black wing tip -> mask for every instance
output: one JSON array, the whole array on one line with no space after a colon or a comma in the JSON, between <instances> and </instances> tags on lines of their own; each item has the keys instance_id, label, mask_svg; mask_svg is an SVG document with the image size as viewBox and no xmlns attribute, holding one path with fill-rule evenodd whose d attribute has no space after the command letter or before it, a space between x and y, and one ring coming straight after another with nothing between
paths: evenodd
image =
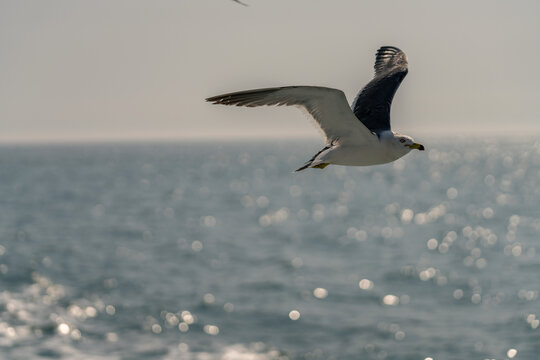
<instances>
[{"instance_id":1,"label":"black wing tip","mask_svg":"<svg viewBox=\"0 0 540 360\"><path fill-rule=\"evenodd\" d=\"M375 70L375 77L385 74L396 69L403 71L407 68L407 58L404 52L398 48L394 46L381 46L377 51L375 58L375 62L374 66Z\"/></svg>"},{"instance_id":2,"label":"black wing tip","mask_svg":"<svg viewBox=\"0 0 540 360\"><path fill-rule=\"evenodd\" d=\"M237 102L244 100L246 100L245 95L244 93L240 92L238 93L231 93L219 95L207 98L205 100L213 104L217 104L230 105L237 104Z\"/></svg>"},{"instance_id":3,"label":"black wing tip","mask_svg":"<svg viewBox=\"0 0 540 360\"><path fill-rule=\"evenodd\" d=\"M256 97L262 95L269 94L283 89L283 87L278 87L274 88L266 88L249 90L223 94L207 98L205 100L214 104L234 105L241 106L251 106L247 104Z\"/></svg>"},{"instance_id":4,"label":"black wing tip","mask_svg":"<svg viewBox=\"0 0 540 360\"><path fill-rule=\"evenodd\" d=\"M215 97L210 97L205 99L205 101L210 103L213 104L227 104L227 97L217 96L213 96Z\"/></svg>"},{"instance_id":5,"label":"black wing tip","mask_svg":"<svg viewBox=\"0 0 540 360\"><path fill-rule=\"evenodd\" d=\"M209 102L214 104L218 104L224 98L221 96L212 96L214 97L209 97L204 100L207 102Z\"/></svg>"},{"instance_id":6,"label":"black wing tip","mask_svg":"<svg viewBox=\"0 0 540 360\"><path fill-rule=\"evenodd\" d=\"M397 52L402 52L402 50L394 46L381 46L377 51L377 53L388 52L386 51Z\"/></svg>"}]
</instances>

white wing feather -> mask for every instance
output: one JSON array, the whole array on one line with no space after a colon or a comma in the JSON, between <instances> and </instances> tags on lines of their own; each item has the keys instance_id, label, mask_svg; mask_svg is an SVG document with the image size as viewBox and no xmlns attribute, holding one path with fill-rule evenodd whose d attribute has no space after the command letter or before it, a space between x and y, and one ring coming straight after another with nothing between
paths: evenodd
<instances>
[{"instance_id":1,"label":"white wing feather","mask_svg":"<svg viewBox=\"0 0 540 360\"><path fill-rule=\"evenodd\" d=\"M244 91L220 95L205 100L217 104L253 107L267 105L296 105L306 110L314 119L324 134L328 143L337 142L341 144L371 142L376 140L376 136L359 121L352 111L343 92L339 90L330 88L309 86L292 86L286 87L260 89Z\"/></svg>"}]
</instances>

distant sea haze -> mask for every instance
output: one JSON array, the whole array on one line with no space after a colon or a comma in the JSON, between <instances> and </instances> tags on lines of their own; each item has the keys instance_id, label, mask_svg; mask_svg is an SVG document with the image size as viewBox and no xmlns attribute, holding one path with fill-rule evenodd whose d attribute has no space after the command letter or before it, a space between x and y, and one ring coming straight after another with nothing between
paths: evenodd
<instances>
[{"instance_id":1,"label":"distant sea haze","mask_svg":"<svg viewBox=\"0 0 540 360\"><path fill-rule=\"evenodd\" d=\"M3 146L0 155L0 357L8 359L262 359L403 359L408 360L535 359L540 351L540 284L537 278L540 270L540 143L530 139L425 143L427 152L413 152L391 164L369 167L330 167L292 173L322 146L319 141L216 143Z\"/></svg>"}]
</instances>

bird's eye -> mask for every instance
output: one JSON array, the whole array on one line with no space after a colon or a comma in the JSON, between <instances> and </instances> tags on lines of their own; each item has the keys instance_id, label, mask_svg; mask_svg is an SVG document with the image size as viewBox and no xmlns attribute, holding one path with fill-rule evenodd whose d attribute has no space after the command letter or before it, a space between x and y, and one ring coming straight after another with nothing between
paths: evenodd
<instances>
[{"instance_id":1,"label":"bird's eye","mask_svg":"<svg viewBox=\"0 0 540 360\"><path fill-rule=\"evenodd\" d=\"M405 141L405 139L400 139L399 141L402 143L406 142Z\"/></svg>"}]
</instances>

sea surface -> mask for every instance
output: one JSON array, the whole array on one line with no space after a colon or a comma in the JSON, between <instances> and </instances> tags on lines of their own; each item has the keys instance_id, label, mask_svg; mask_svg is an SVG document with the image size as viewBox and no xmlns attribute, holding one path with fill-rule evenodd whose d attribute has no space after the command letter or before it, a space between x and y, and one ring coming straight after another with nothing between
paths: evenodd
<instances>
[{"instance_id":1,"label":"sea surface","mask_svg":"<svg viewBox=\"0 0 540 360\"><path fill-rule=\"evenodd\" d=\"M392 164L361 168L332 166L292 173L325 144L317 141L199 142L160 144L1 145L0 149L0 359L141 359L236 360L401 359L405 360L540 359L540 142L530 138L501 139L427 140L424 152L414 151Z\"/></svg>"}]
</instances>

